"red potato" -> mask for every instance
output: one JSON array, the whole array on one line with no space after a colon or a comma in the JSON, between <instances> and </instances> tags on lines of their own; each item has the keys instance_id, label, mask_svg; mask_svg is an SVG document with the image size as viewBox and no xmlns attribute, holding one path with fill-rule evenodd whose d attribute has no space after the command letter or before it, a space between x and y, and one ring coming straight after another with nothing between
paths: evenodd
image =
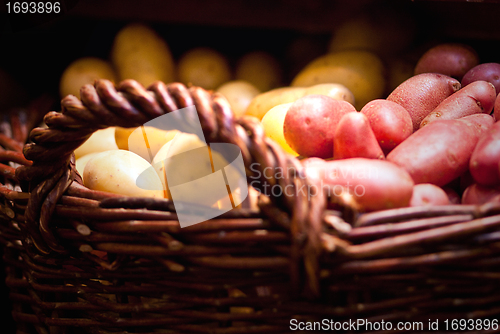
<instances>
[{"instance_id":1,"label":"red potato","mask_svg":"<svg viewBox=\"0 0 500 334\"><path fill-rule=\"evenodd\" d=\"M384 159L385 157L366 116L364 114L357 112L352 112L344 115L339 122L334 135L333 154L333 159L342 159L359 157L373 159Z\"/></svg>"},{"instance_id":2,"label":"red potato","mask_svg":"<svg viewBox=\"0 0 500 334\"><path fill-rule=\"evenodd\" d=\"M463 77L461 81L462 88L473 82L482 80L490 82L494 85L496 90L496 94L500 94L500 63L484 63L476 66L470 69Z\"/></svg>"},{"instance_id":3,"label":"red potato","mask_svg":"<svg viewBox=\"0 0 500 334\"><path fill-rule=\"evenodd\" d=\"M413 188L413 193L409 205L411 207L420 206L424 206L447 205L451 203L446 192L442 188L432 184L426 183L416 184Z\"/></svg>"},{"instance_id":4,"label":"red potato","mask_svg":"<svg viewBox=\"0 0 500 334\"><path fill-rule=\"evenodd\" d=\"M328 96L322 95L307 95L293 102L286 114L283 127L285 140L292 149L300 155L307 157L332 158L333 152L333 139L336 127L342 117L347 113L356 111L353 105L348 102L340 100L336 100Z\"/></svg>"},{"instance_id":5,"label":"red potato","mask_svg":"<svg viewBox=\"0 0 500 334\"><path fill-rule=\"evenodd\" d=\"M493 116L496 122L500 120L500 94L498 94L496 99L495 102Z\"/></svg>"},{"instance_id":6,"label":"red potato","mask_svg":"<svg viewBox=\"0 0 500 334\"><path fill-rule=\"evenodd\" d=\"M359 111L367 117L374 134L380 146L385 153L389 152L412 134L413 130L412 120L407 110L397 103L384 99L378 99L370 101Z\"/></svg>"},{"instance_id":7,"label":"red potato","mask_svg":"<svg viewBox=\"0 0 500 334\"><path fill-rule=\"evenodd\" d=\"M440 73L461 80L464 75L472 68L479 64L479 58L477 52L471 47L467 45L458 43L443 43L429 49L420 57L415 67L414 73L415 75L423 73Z\"/></svg>"},{"instance_id":8,"label":"red potato","mask_svg":"<svg viewBox=\"0 0 500 334\"><path fill-rule=\"evenodd\" d=\"M371 211L408 206L413 192L414 183L410 176L405 170L390 162L383 160L378 160L362 158L355 158L339 160L332 160L326 161L315 158L302 160L302 163L305 167L305 175L327 192L330 197L341 196L347 193L351 194L359 210L364 211Z\"/></svg>"},{"instance_id":9,"label":"red potato","mask_svg":"<svg viewBox=\"0 0 500 334\"><path fill-rule=\"evenodd\" d=\"M388 95L387 100L397 103L407 110L411 117L414 131L419 129L421 121L441 103L446 98L460 89L461 85L459 81L449 76L435 73L423 73L412 77L403 82Z\"/></svg>"},{"instance_id":10,"label":"red potato","mask_svg":"<svg viewBox=\"0 0 500 334\"><path fill-rule=\"evenodd\" d=\"M444 100L430 113L421 121L420 128L421 128L436 120L455 119L474 114L483 113L490 114L493 109L496 97L495 87L490 83L486 81L475 81L464 87Z\"/></svg>"},{"instance_id":11,"label":"red potato","mask_svg":"<svg viewBox=\"0 0 500 334\"><path fill-rule=\"evenodd\" d=\"M499 198L500 194L500 187L491 187L483 186L475 183L467 187L463 193L461 204L468 204L479 205L491 201L495 198Z\"/></svg>"},{"instance_id":12,"label":"red potato","mask_svg":"<svg viewBox=\"0 0 500 334\"><path fill-rule=\"evenodd\" d=\"M469 165L469 169L474 181L482 185L489 186L500 185L500 175L498 166L500 159L500 122L496 122L480 137L472 153Z\"/></svg>"},{"instance_id":13,"label":"red potato","mask_svg":"<svg viewBox=\"0 0 500 334\"><path fill-rule=\"evenodd\" d=\"M425 183L430 183L440 186L444 186L460 176L467 171L471 154L479 138L493 123L493 117L483 114L477 114L454 120L448 120L436 121L414 133L387 155L386 159L406 169L416 184Z\"/></svg>"}]
</instances>

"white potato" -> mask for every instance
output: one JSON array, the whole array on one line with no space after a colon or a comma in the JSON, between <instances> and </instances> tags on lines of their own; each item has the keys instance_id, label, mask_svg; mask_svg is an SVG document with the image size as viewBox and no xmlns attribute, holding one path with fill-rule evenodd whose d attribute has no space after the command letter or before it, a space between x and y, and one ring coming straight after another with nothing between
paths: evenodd
<instances>
[{"instance_id":1,"label":"white potato","mask_svg":"<svg viewBox=\"0 0 500 334\"><path fill-rule=\"evenodd\" d=\"M240 80L233 80L225 83L218 88L217 91L226 97L236 117L242 116L246 111L250 103L254 97L261 93L261 91L248 81Z\"/></svg>"},{"instance_id":2,"label":"white potato","mask_svg":"<svg viewBox=\"0 0 500 334\"><path fill-rule=\"evenodd\" d=\"M208 206L213 206L222 203L224 198L228 197L228 191L222 175L216 171L223 167L229 184L236 184L241 176L237 169L228 164L227 160L218 152L209 149L209 147L195 135L179 132L174 138L160 149L153 160L152 164L161 179L167 190L166 198L172 198L171 188L176 186L175 195L175 200L183 201ZM239 196L239 190L234 189L232 196ZM240 198L234 198L235 202L239 204L241 202ZM175 178L169 182L167 175ZM205 193L205 189L210 189L210 194Z\"/></svg>"},{"instance_id":3,"label":"white potato","mask_svg":"<svg viewBox=\"0 0 500 334\"><path fill-rule=\"evenodd\" d=\"M93 152L95 153L90 153L83 156L77 159L76 158L75 165L76 169L82 178L83 178L84 169L88 161L100 152Z\"/></svg>"},{"instance_id":4,"label":"white potato","mask_svg":"<svg viewBox=\"0 0 500 334\"><path fill-rule=\"evenodd\" d=\"M100 152L90 159L85 166L83 175L84 185L90 189L110 192L127 196L142 197L151 197L164 198L164 193L162 183L159 177L150 163L135 153L125 150L113 150L105 152Z\"/></svg>"},{"instance_id":5,"label":"white potato","mask_svg":"<svg viewBox=\"0 0 500 334\"><path fill-rule=\"evenodd\" d=\"M93 133L83 144L74 151L75 159L79 159L81 157L90 153L101 152L118 149L115 139L115 127L109 127L109 128L98 130Z\"/></svg>"}]
</instances>

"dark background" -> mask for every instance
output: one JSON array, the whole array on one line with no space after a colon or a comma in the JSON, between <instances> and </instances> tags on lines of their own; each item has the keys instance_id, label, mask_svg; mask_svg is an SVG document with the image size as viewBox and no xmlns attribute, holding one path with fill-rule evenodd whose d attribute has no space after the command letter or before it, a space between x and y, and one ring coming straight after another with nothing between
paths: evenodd
<instances>
[{"instance_id":1,"label":"dark background","mask_svg":"<svg viewBox=\"0 0 500 334\"><path fill-rule=\"evenodd\" d=\"M500 13L500 3L496 1L486 1L482 3L472 3L464 1L387 1L277 0L272 1L254 0L218 0L138 1L61 0L61 14L22 14L6 13L6 1L0 1L0 68L11 76L18 93L7 97L0 104L4 111L13 106L20 106L45 93L54 97L54 109L58 109L58 84L62 71L75 59L86 56L108 58L113 39L118 30L128 23L134 21L145 21L164 37L176 58L188 49L198 46L210 46L224 53L233 61L246 52L258 49L269 51L282 61L286 74L294 75L286 58L287 51L293 41L301 38L309 40L318 55L326 51L325 47L335 27L353 15L370 6L395 6L412 14L417 24L418 35L415 41L416 54L421 51L428 41L456 41L468 43L478 51L482 62L500 62L498 18ZM1 283L0 303L3 307L0 333L13 333L9 310L8 291Z\"/></svg>"}]
</instances>

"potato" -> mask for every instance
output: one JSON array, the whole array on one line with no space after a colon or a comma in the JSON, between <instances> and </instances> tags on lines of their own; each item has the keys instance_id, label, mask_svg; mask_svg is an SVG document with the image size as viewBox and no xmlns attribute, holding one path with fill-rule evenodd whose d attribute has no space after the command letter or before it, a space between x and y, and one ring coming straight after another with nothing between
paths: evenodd
<instances>
[{"instance_id":1,"label":"potato","mask_svg":"<svg viewBox=\"0 0 500 334\"><path fill-rule=\"evenodd\" d=\"M137 23L131 23L122 28L115 37L113 43L111 51L111 60L117 71L120 80L133 79L147 87L156 81L162 81L166 83L172 82L176 80L174 61L172 54L168 45L164 39L160 36L148 25Z\"/></svg>"},{"instance_id":2,"label":"potato","mask_svg":"<svg viewBox=\"0 0 500 334\"><path fill-rule=\"evenodd\" d=\"M407 110L397 103L384 99L376 99L368 103L359 111L366 116L369 122L371 128L380 146L385 153L389 152L411 135L413 131L413 126L411 118Z\"/></svg>"},{"instance_id":3,"label":"potato","mask_svg":"<svg viewBox=\"0 0 500 334\"><path fill-rule=\"evenodd\" d=\"M248 81L240 80L232 80L234 81L229 81L217 88L217 92L225 96L229 103L236 117L240 117L246 113L248 106L255 96L256 96L262 92Z\"/></svg>"},{"instance_id":4,"label":"potato","mask_svg":"<svg viewBox=\"0 0 500 334\"><path fill-rule=\"evenodd\" d=\"M500 121L500 93L496 96L494 107L493 116L495 120L496 121Z\"/></svg>"},{"instance_id":5,"label":"potato","mask_svg":"<svg viewBox=\"0 0 500 334\"><path fill-rule=\"evenodd\" d=\"M495 88L492 84L486 81L475 81L461 89L445 99L430 113L421 121L420 128L421 128L436 120L455 119L474 114L482 113L489 114L493 109L496 97Z\"/></svg>"},{"instance_id":6,"label":"potato","mask_svg":"<svg viewBox=\"0 0 500 334\"><path fill-rule=\"evenodd\" d=\"M445 185L457 178L467 171L472 152L480 136L494 123L491 115L477 114L454 120L448 120L436 121L414 133L390 152L386 158L390 161L405 169L411 176L416 184L425 183L430 183L440 186ZM485 117L492 119L488 122Z\"/></svg>"},{"instance_id":7,"label":"potato","mask_svg":"<svg viewBox=\"0 0 500 334\"><path fill-rule=\"evenodd\" d=\"M325 83L335 83L342 84L353 93L355 101L355 106L357 110L361 109L366 103L374 99L381 98L385 91L386 83L385 73L386 71L384 64L378 56L371 52L360 50L351 50L327 54L317 58L307 65L293 80L291 85L297 87L307 87L318 84Z\"/></svg>"},{"instance_id":8,"label":"potato","mask_svg":"<svg viewBox=\"0 0 500 334\"><path fill-rule=\"evenodd\" d=\"M100 152L112 150L117 150L118 146L116 145L115 136L115 127L109 127L109 128L97 130L79 147L74 151L75 159L79 158L90 153L96 152Z\"/></svg>"},{"instance_id":9,"label":"potato","mask_svg":"<svg viewBox=\"0 0 500 334\"><path fill-rule=\"evenodd\" d=\"M178 132L175 137L160 149L153 160L152 164L156 173L160 178L162 183L165 187L167 198L175 198L173 200L193 203L208 206L212 206L225 197L228 197L228 191L225 183L223 179L214 178L210 178L213 174L213 170L224 168L225 174L229 184L233 184L245 176L240 175L237 169L228 163L221 153L209 149L209 147L194 134ZM200 191L200 184L198 181L202 182L201 186L205 189L213 189L209 197L205 192ZM232 196L239 196L237 189L233 189ZM235 198L237 204L241 203L242 198ZM175 191L174 195L171 191ZM209 176L209 179L204 177Z\"/></svg>"},{"instance_id":10,"label":"potato","mask_svg":"<svg viewBox=\"0 0 500 334\"><path fill-rule=\"evenodd\" d=\"M96 155L100 153L101 152L93 152L80 157L81 158L76 159L75 163L75 167L78 172L82 178L83 180L84 170L84 169L88 161Z\"/></svg>"},{"instance_id":11,"label":"potato","mask_svg":"<svg viewBox=\"0 0 500 334\"><path fill-rule=\"evenodd\" d=\"M292 104L286 114L284 122L284 136L288 144L294 151L303 156L310 157L331 158L333 154L333 138L336 127L343 115L349 112L357 112L349 102L337 100L330 97L322 95L308 95L299 99Z\"/></svg>"},{"instance_id":12,"label":"potato","mask_svg":"<svg viewBox=\"0 0 500 334\"><path fill-rule=\"evenodd\" d=\"M353 106L355 103L355 99L353 93L343 85L335 83L326 83L322 84L315 85L305 88L304 95L312 95L316 94L328 96L337 100L342 100L351 103Z\"/></svg>"},{"instance_id":13,"label":"potato","mask_svg":"<svg viewBox=\"0 0 500 334\"><path fill-rule=\"evenodd\" d=\"M243 80L249 82L262 92L265 92L283 85L283 73L281 65L275 57L269 53L264 51L252 51L242 56L237 62L235 69L235 80Z\"/></svg>"},{"instance_id":14,"label":"potato","mask_svg":"<svg viewBox=\"0 0 500 334\"><path fill-rule=\"evenodd\" d=\"M132 152L124 150L110 150L112 151L100 152L88 161L84 169L83 178L85 186L93 190L105 191L127 196L164 198L164 194L161 180L156 173L151 164L136 154Z\"/></svg>"},{"instance_id":15,"label":"potato","mask_svg":"<svg viewBox=\"0 0 500 334\"><path fill-rule=\"evenodd\" d=\"M495 86L497 96L500 92L500 63L482 63L471 68L463 77L461 81L462 87L464 87L473 82L481 80L487 81L491 83Z\"/></svg>"},{"instance_id":16,"label":"potato","mask_svg":"<svg viewBox=\"0 0 500 334\"><path fill-rule=\"evenodd\" d=\"M74 61L66 67L61 76L59 84L59 90L61 98L62 98L68 95L73 95L80 98L80 88L87 84L93 85L96 80L101 79L107 79L114 82L117 82L117 76L110 62L106 61L106 60L94 57L83 57Z\"/></svg>"},{"instance_id":17,"label":"potato","mask_svg":"<svg viewBox=\"0 0 500 334\"><path fill-rule=\"evenodd\" d=\"M280 87L257 95L250 103L245 114L256 117L260 119L272 108L280 104L291 103L304 96L309 95L325 95L337 100L344 100L354 105L354 95L346 87L340 84L330 83L325 84L320 84L304 88L305 87Z\"/></svg>"},{"instance_id":18,"label":"potato","mask_svg":"<svg viewBox=\"0 0 500 334\"><path fill-rule=\"evenodd\" d=\"M152 162L154 157L163 145L173 139L178 132L177 130L164 130L149 126L142 126L135 129L128 137L128 150L137 154L149 162Z\"/></svg>"},{"instance_id":19,"label":"potato","mask_svg":"<svg viewBox=\"0 0 500 334\"><path fill-rule=\"evenodd\" d=\"M246 111L245 115L253 116L261 120L268 111L272 108L278 105L288 103L294 102L305 94L305 88L299 87L280 87L260 94L255 97L250 103Z\"/></svg>"},{"instance_id":20,"label":"potato","mask_svg":"<svg viewBox=\"0 0 500 334\"><path fill-rule=\"evenodd\" d=\"M461 203L467 205L480 205L491 201L496 198L499 198L500 192L500 187L491 187L477 184L473 183L465 189L462 195L462 199Z\"/></svg>"},{"instance_id":21,"label":"potato","mask_svg":"<svg viewBox=\"0 0 500 334\"><path fill-rule=\"evenodd\" d=\"M178 77L181 82L187 85L199 86L209 90L215 89L224 83L232 79L231 67L230 67L228 59L222 54L212 48L198 47L188 51L181 56L178 62Z\"/></svg>"},{"instance_id":22,"label":"potato","mask_svg":"<svg viewBox=\"0 0 500 334\"><path fill-rule=\"evenodd\" d=\"M264 116L261 121L262 126L266 135L270 138L277 142L286 152L296 156L298 155L288 144L285 139L283 130L284 124L284 120L287 112L292 103L287 103L285 104L277 105L269 110Z\"/></svg>"},{"instance_id":23,"label":"potato","mask_svg":"<svg viewBox=\"0 0 500 334\"><path fill-rule=\"evenodd\" d=\"M474 180L479 184L487 186L500 185L500 174L498 169L498 165L500 160L500 122L496 122L480 137L472 153L469 165L470 172Z\"/></svg>"},{"instance_id":24,"label":"potato","mask_svg":"<svg viewBox=\"0 0 500 334\"><path fill-rule=\"evenodd\" d=\"M117 145L119 149L128 150L128 141L130 134L136 130L138 128L129 128L115 127L115 137L116 145Z\"/></svg>"},{"instance_id":25,"label":"potato","mask_svg":"<svg viewBox=\"0 0 500 334\"><path fill-rule=\"evenodd\" d=\"M333 158L338 159L355 158L384 159L385 157L370 126L370 124L367 118L364 114L357 112L350 112L342 116L335 130L333 144Z\"/></svg>"},{"instance_id":26,"label":"potato","mask_svg":"<svg viewBox=\"0 0 500 334\"><path fill-rule=\"evenodd\" d=\"M413 192L412 197L409 204L410 207L421 206L425 206L446 205L450 204L450 202L447 193L441 188L435 185L427 183L420 184L416 184L413 188Z\"/></svg>"},{"instance_id":27,"label":"potato","mask_svg":"<svg viewBox=\"0 0 500 334\"><path fill-rule=\"evenodd\" d=\"M414 73L415 75L423 73L439 73L461 80L464 75L472 68L479 64L479 58L477 53L473 48L468 45L457 43L444 43L435 46L426 51L417 62Z\"/></svg>"},{"instance_id":28,"label":"potato","mask_svg":"<svg viewBox=\"0 0 500 334\"><path fill-rule=\"evenodd\" d=\"M414 183L409 174L402 168L388 161L362 158L356 158L326 161L316 158L311 158L301 161L305 168L306 176L312 180L316 186L326 191L327 195L331 197L335 197L342 196L346 194L353 196L354 204L360 211L371 211L402 207L408 206L413 192Z\"/></svg>"},{"instance_id":29,"label":"potato","mask_svg":"<svg viewBox=\"0 0 500 334\"><path fill-rule=\"evenodd\" d=\"M397 103L406 109L411 116L414 131L419 129L421 121L440 104L443 100L457 91L461 88L460 82L453 78L445 75L434 73L423 73L412 77L402 83L388 95L387 100Z\"/></svg>"}]
</instances>

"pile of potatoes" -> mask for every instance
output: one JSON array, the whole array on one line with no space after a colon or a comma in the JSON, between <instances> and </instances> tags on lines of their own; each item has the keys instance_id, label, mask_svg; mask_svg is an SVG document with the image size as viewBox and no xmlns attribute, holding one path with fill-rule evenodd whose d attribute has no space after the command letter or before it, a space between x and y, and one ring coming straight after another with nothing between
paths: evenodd
<instances>
[{"instance_id":1,"label":"pile of potatoes","mask_svg":"<svg viewBox=\"0 0 500 334\"><path fill-rule=\"evenodd\" d=\"M310 95L301 98L287 106L283 119L283 136L289 147L300 155L310 177L327 190L332 197L350 196L350 200L361 212L400 207L426 205L440 205L453 203L482 204L491 201L500 202L500 108L500 99L498 81L500 74L500 63L480 63L477 54L470 46L456 43L443 43L431 48L421 56L415 67L413 75L395 88L386 98L370 100L359 111L347 102L322 95Z\"/></svg>"},{"instance_id":2,"label":"pile of potatoes","mask_svg":"<svg viewBox=\"0 0 500 334\"><path fill-rule=\"evenodd\" d=\"M95 57L84 57L74 60L64 71L61 76L59 88L61 97L72 95L79 97L80 88L86 84L93 84L96 79L108 79L115 83L127 79L133 79L146 87L157 81L168 83L176 81L189 85L199 86L209 90L215 90L225 95L236 115L242 115L250 102L259 93L273 89L283 84L283 76L281 64L275 57L266 51L258 50L252 51L242 55L233 65L227 56L212 48L206 47L197 47L190 49L181 55L178 59L174 59L172 51L166 40L155 31L151 26L141 23L130 23L117 32L112 44L109 59L103 59Z\"/></svg>"},{"instance_id":3,"label":"pile of potatoes","mask_svg":"<svg viewBox=\"0 0 500 334\"><path fill-rule=\"evenodd\" d=\"M175 175L175 184L183 184L182 189L176 188L175 196L177 200L205 205L209 207L219 208L226 206L232 207L227 198L228 192L212 193L210 197L196 189L197 184L193 182L224 167L226 177L230 180L235 180L240 177L237 169L230 165L221 153L213 150L201 139L195 134L182 132L177 130L162 130L148 125L134 128L111 127L94 132L86 142L75 150L76 168L83 180L84 185L90 189L109 192L127 196L163 198L172 199L171 191L172 183L168 182L167 175ZM220 188L215 179L206 179L204 185L210 189ZM242 199L233 197L239 195L239 189L234 189L231 195L235 203L241 203ZM197 154L186 154L192 152Z\"/></svg>"},{"instance_id":4,"label":"pile of potatoes","mask_svg":"<svg viewBox=\"0 0 500 334\"><path fill-rule=\"evenodd\" d=\"M327 189L332 199L347 198L359 211L371 211L399 207L456 203L479 204L489 201L500 201L500 101L500 63L481 63L478 54L471 46L457 43L437 43L412 58L402 56L414 40L415 31L410 19L399 13L387 13L380 15L361 15L346 21L333 33L325 54L317 55L300 68L290 81L286 82L282 64L272 55L262 51L251 52L241 57L233 68L225 55L209 48L194 48L175 61L167 43L150 27L140 24L129 24L116 35L109 61L95 58L79 59L69 66L61 78L61 95L73 94L78 96L78 88L99 78L114 80L135 79L146 87L157 80L167 82L178 81L216 91L225 96L237 117L254 117L260 120L266 135L305 165L308 176L314 183ZM151 175L151 183L162 184L164 188L142 193L129 181L111 187L108 181L90 181L110 178L82 165L90 156L82 151L92 142L92 138L74 153L81 158L77 161L85 182L90 188L132 195L168 197L168 185L161 172ZM98 131L95 136L108 131L109 140L98 139L100 150L116 156L114 164L123 156L133 153L146 162L137 163L140 171L160 160L123 146L118 138L134 132L114 128ZM163 140L157 151L177 134L159 135ZM137 171L131 171L131 180L135 180Z\"/></svg>"}]
</instances>

